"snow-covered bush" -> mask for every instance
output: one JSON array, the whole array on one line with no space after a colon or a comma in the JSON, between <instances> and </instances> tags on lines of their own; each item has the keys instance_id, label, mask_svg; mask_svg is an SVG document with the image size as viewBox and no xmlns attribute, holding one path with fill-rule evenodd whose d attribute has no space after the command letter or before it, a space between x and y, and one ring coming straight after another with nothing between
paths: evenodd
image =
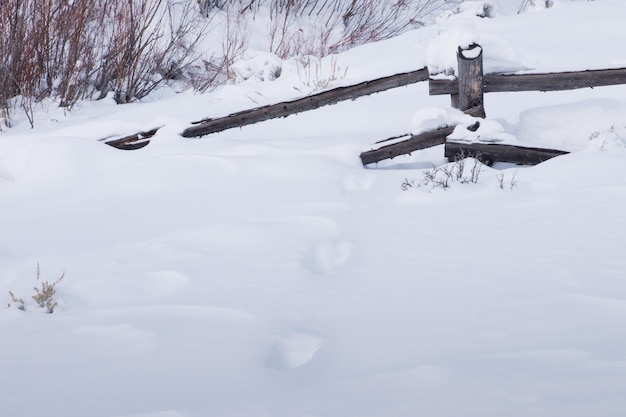
<instances>
[{"instance_id":1,"label":"snow-covered bush","mask_svg":"<svg viewBox=\"0 0 626 417\"><path fill-rule=\"evenodd\" d=\"M282 60L277 56L273 54L265 52L259 52L247 59L242 59L237 61L231 65L229 73L229 79L236 83L240 83L249 79L253 79L259 81L273 81L281 76L282 68Z\"/></svg>"}]
</instances>

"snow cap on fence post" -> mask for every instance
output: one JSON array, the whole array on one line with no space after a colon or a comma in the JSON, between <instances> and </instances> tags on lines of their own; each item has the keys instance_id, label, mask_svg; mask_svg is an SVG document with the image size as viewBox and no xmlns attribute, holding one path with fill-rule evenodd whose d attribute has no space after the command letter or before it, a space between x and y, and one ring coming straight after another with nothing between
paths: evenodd
<instances>
[{"instance_id":1,"label":"snow cap on fence post","mask_svg":"<svg viewBox=\"0 0 626 417\"><path fill-rule=\"evenodd\" d=\"M483 101L483 70L482 47L475 42L464 48L459 47L457 52L458 68L457 75L459 90L458 97L453 97L452 106L464 111L477 107L480 108L480 113L483 118L485 115Z\"/></svg>"}]
</instances>

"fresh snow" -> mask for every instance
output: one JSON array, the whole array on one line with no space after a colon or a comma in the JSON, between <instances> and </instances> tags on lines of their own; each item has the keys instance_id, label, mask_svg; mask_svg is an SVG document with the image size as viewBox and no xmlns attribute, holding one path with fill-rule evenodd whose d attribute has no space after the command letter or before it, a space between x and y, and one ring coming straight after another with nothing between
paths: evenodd
<instances>
[{"instance_id":1,"label":"fresh snow","mask_svg":"<svg viewBox=\"0 0 626 417\"><path fill-rule=\"evenodd\" d=\"M320 61L318 73L287 61L279 79L269 80L272 57L252 52L240 66L243 79L202 96L165 90L141 103L116 106L111 99L82 103L68 114L50 102L40 103L33 130L19 113L14 127L0 132L0 297L5 297L0 316L0 417L227 417L464 416L621 417L626 409L626 331L626 176L626 85L552 93L487 93L485 136L501 135L521 143L572 151L534 167L483 166L477 183L452 182L447 190L424 182L424 174L445 163L441 146L363 168L358 154L383 138L440 125L453 114L446 96L429 96L426 82L193 140L179 135L193 121L299 96L314 89L305 82L329 80L332 87L431 65L445 69L455 20L482 44L489 68L540 72L626 66L623 0L555 1L553 9L530 8L526 14L498 13L490 20L463 14L387 41L366 45ZM57 288L55 313L45 315L32 300L38 262L42 281L53 281L66 272ZM105 145L99 140L161 126L148 147L125 152ZM17 309L8 292L25 299L27 312ZM439 41L441 58L427 57Z\"/></svg>"}]
</instances>

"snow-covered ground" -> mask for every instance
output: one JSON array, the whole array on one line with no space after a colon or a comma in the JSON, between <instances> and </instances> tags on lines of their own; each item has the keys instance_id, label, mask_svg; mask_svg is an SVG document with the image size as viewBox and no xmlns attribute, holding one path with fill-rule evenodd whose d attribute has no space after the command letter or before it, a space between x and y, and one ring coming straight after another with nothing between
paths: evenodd
<instances>
[{"instance_id":1,"label":"snow-covered ground","mask_svg":"<svg viewBox=\"0 0 626 417\"><path fill-rule=\"evenodd\" d=\"M308 72L289 61L276 81L250 80L203 95L165 93L144 103L115 106L111 100L83 103L68 115L51 104L38 112L34 130L18 117L16 127L0 132L0 300L0 417L230 417L461 416L622 417L626 409L626 175L626 85L553 93L496 93L485 95L487 116L522 143L573 151L534 167L483 166L477 183L453 182L448 190L420 184L428 171L445 163L441 146L364 168L358 155L378 140L410 131L419 109L448 106L449 97L428 97L428 85L422 83L280 119L195 139L184 139L179 134L195 120L296 96L319 80L341 85L429 65L445 68L456 43L472 38L484 45L485 65L492 70L555 71L626 66L626 5L623 0L555 1L554 7L481 19L465 13L387 41L367 45L327 59ZM147 148L125 152L102 144L99 139L162 126ZM66 271L56 289L54 314L45 314L35 306L33 286L56 280ZM20 311L8 292L25 299L26 311ZM35 283L38 262L42 279ZM263 65L251 55L251 65Z\"/></svg>"}]
</instances>

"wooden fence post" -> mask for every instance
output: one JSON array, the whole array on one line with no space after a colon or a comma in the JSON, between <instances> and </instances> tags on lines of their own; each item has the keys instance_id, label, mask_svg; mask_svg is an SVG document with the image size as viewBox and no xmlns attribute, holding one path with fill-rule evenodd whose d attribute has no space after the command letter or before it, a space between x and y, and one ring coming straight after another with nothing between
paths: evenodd
<instances>
[{"instance_id":1,"label":"wooden fence post","mask_svg":"<svg viewBox=\"0 0 626 417\"><path fill-rule=\"evenodd\" d=\"M481 108L481 117L485 117L483 98L483 71L482 48L479 44L473 44L464 49L459 46L457 55L458 63L458 71L457 76L459 92L457 97L452 96L452 106L464 111L473 108Z\"/></svg>"}]
</instances>

